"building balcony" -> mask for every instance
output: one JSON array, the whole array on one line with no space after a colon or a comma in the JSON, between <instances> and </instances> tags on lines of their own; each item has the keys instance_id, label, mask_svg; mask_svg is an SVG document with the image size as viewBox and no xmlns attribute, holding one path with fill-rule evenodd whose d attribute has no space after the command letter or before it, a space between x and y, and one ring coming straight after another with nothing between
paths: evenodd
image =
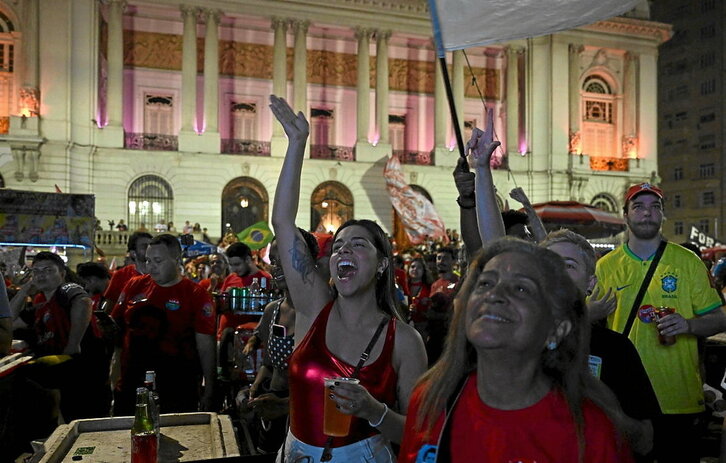
<instances>
[{"instance_id":1,"label":"building balcony","mask_svg":"<svg viewBox=\"0 0 726 463\"><path fill-rule=\"evenodd\" d=\"M433 166L435 162L434 151L419 151L397 150L393 150L393 155L398 157L399 161L403 164L414 165Z\"/></svg>"},{"instance_id":2,"label":"building balcony","mask_svg":"<svg viewBox=\"0 0 726 463\"><path fill-rule=\"evenodd\" d=\"M356 161L355 151L355 147L351 147L327 145L310 145L310 159L321 159L343 161Z\"/></svg>"},{"instance_id":3,"label":"building balcony","mask_svg":"<svg viewBox=\"0 0 726 463\"><path fill-rule=\"evenodd\" d=\"M620 171L625 172L629 171L629 159L625 158L605 157L590 157L590 169L596 171Z\"/></svg>"},{"instance_id":4,"label":"building balcony","mask_svg":"<svg viewBox=\"0 0 726 463\"><path fill-rule=\"evenodd\" d=\"M178 137L174 135L143 133L135 133L125 132L124 143L125 149L142 150L165 151L178 151Z\"/></svg>"},{"instance_id":5,"label":"building balcony","mask_svg":"<svg viewBox=\"0 0 726 463\"><path fill-rule=\"evenodd\" d=\"M238 139L221 139L221 153L226 154L240 155L261 156L269 157L271 154L271 143L262 141Z\"/></svg>"}]
</instances>

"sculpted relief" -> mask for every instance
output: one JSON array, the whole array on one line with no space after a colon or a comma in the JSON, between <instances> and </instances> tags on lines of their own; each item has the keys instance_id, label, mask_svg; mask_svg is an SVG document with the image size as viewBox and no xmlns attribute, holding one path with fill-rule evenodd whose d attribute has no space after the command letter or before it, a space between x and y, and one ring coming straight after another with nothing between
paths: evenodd
<instances>
[{"instance_id":1,"label":"sculpted relief","mask_svg":"<svg viewBox=\"0 0 726 463\"><path fill-rule=\"evenodd\" d=\"M125 30L124 35L124 66L182 71L182 35L133 31ZM272 79L273 46L229 41L219 41L219 75L265 79ZM307 50L308 83L335 86L356 87L357 55L321 50ZM389 59L389 90L414 93L433 94L435 70L433 62L399 59ZM501 99L500 82L500 70L484 68L465 68L464 73L465 82L471 82L472 71L486 99ZM203 72L204 49L204 38L198 37L197 42L197 67L199 72ZM370 60L370 87L375 89L376 77L376 60L374 55ZM288 80L292 80L293 70L293 49L287 48L287 62ZM477 90L472 84L465 87L465 97L478 98Z\"/></svg>"}]
</instances>

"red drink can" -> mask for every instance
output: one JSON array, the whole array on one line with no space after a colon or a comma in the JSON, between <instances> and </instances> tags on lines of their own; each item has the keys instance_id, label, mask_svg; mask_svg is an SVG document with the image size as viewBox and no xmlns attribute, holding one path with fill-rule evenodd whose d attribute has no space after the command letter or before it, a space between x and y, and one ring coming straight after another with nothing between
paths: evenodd
<instances>
[{"instance_id":1,"label":"red drink can","mask_svg":"<svg viewBox=\"0 0 726 463\"><path fill-rule=\"evenodd\" d=\"M672 314L676 312L675 308L663 307L657 307L655 310L655 319L656 323L660 323L661 318ZM658 339L661 345L668 346L672 345L676 343L676 335L662 335L658 329L656 324L656 328L658 332Z\"/></svg>"},{"instance_id":2,"label":"red drink can","mask_svg":"<svg viewBox=\"0 0 726 463\"><path fill-rule=\"evenodd\" d=\"M153 432L141 434L132 435L132 440L131 463L156 463L158 455L158 436Z\"/></svg>"}]
</instances>

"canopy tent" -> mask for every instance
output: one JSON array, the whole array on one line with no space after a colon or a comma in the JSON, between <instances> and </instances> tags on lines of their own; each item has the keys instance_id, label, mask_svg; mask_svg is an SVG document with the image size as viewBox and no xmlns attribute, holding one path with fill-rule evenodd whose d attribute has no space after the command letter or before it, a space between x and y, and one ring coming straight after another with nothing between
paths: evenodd
<instances>
[{"instance_id":1,"label":"canopy tent","mask_svg":"<svg viewBox=\"0 0 726 463\"><path fill-rule=\"evenodd\" d=\"M620 215L604 211L593 206L573 201L551 201L532 205L548 232L562 228L567 228L588 238L606 238L622 232L626 227L625 221Z\"/></svg>"}]
</instances>

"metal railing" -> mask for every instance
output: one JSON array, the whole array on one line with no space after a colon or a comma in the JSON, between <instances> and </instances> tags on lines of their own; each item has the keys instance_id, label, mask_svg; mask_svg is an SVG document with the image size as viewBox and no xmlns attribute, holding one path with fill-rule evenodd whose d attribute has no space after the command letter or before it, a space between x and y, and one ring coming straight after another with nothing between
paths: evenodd
<instances>
[{"instance_id":1,"label":"metal railing","mask_svg":"<svg viewBox=\"0 0 726 463\"><path fill-rule=\"evenodd\" d=\"M330 145L310 145L310 159L322 159L344 161L355 161L355 147L338 146Z\"/></svg>"},{"instance_id":2,"label":"metal railing","mask_svg":"<svg viewBox=\"0 0 726 463\"><path fill-rule=\"evenodd\" d=\"M178 137L174 135L143 133L135 133L125 132L124 147L128 149L141 150L175 151L178 151Z\"/></svg>"},{"instance_id":3,"label":"metal railing","mask_svg":"<svg viewBox=\"0 0 726 463\"><path fill-rule=\"evenodd\" d=\"M224 154L246 155L257 156L270 156L271 150L271 143L263 141L239 139L221 139L221 152Z\"/></svg>"},{"instance_id":4,"label":"metal railing","mask_svg":"<svg viewBox=\"0 0 726 463\"><path fill-rule=\"evenodd\" d=\"M602 157L590 157L590 169L596 171L621 171L625 172L629 171L629 160L626 158Z\"/></svg>"},{"instance_id":5,"label":"metal railing","mask_svg":"<svg viewBox=\"0 0 726 463\"><path fill-rule=\"evenodd\" d=\"M402 164L417 165L424 165L429 166L434 165L435 159L433 151L420 151L398 150L393 150L392 154L397 157Z\"/></svg>"}]
</instances>

